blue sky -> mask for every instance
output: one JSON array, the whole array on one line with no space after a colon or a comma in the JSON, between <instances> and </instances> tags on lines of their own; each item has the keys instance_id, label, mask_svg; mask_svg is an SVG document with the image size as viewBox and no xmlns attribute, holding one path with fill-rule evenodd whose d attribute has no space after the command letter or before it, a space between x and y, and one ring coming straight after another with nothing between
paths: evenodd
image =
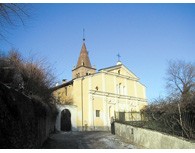
<instances>
[{"instance_id":1,"label":"blue sky","mask_svg":"<svg viewBox=\"0 0 195 153\"><path fill-rule=\"evenodd\" d=\"M117 54L120 53L122 63L138 76L140 80L147 88L147 97L150 101L166 94L165 85L166 70L167 66L167 61L173 59L180 59L194 63L195 57L195 4L30 4L30 11L31 17L26 22L26 26L22 26L15 28L9 29L9 34L6 35L10 43L0 40L0 49L6 52L12 48L18 49L24 57L28 57L29 55L33 55L38 58L45 58L51 65L59 83L64 78L70 80L73 66L76 65L82 44L83 28L85 28L86 44L92 65L96 65L97 69L115 65L117 61Z\"/></svg>"}]
</instances>

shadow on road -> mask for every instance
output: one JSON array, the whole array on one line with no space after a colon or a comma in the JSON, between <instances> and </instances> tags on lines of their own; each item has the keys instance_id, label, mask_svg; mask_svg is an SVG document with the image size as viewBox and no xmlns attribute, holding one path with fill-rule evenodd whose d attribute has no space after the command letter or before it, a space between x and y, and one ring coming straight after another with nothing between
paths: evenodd
<instances>
[{"instance_id":1,"label":"shadow on road","mask_svg":"<svg viewBox=\"0 0 195 153\"><path fill-rule=\"evenodd\" d=\"M42 149L136 149L135 145L130 144L126 142L119 137L108 132L105 132L90 131L86 132L62 132L54 134L49 137L44 144L43 143Z\"/></svg>"}]
</instances>

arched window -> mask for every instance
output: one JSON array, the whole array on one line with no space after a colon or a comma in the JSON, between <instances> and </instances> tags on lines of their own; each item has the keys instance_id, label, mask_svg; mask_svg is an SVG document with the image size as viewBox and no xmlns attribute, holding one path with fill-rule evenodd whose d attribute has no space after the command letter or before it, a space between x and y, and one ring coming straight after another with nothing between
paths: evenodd
<instances>
[{"instance_id":1,"label":"arched window","mask_svg":"<svg viewBox=\"0 0 195 153\"><path fill-rule=\"evenodd\" d=\"M100 117L100 110L96 110L96 117Z\"/></svg>"},{"instance_id":2,"label":"arched window","mask_svg":"<svg viewBox=\"0 0 195 153\"><path fill-rule=\"evenodd\" d=\"M76 76L76 78L80 77L80 73L77 73Z\"/></svg>"},{"instance_id":3,"label":"arched window","mask_svg":"<svg viewBox=\"0 0 195 153\"><path fill-rule=\"evenodd\" d=\"M123 88L123 94L126 95L126 89L124 85Z\"/></svg>"},{"instance_id":4,"label":"arched window","mask_svg":"<svg viewBox=\"0 0 195 153\"><path fill-rule=\"evenodd\" d=\"M87 73L86 71L86 75L89 75L92 74L88 71Z\"/></svg>"},{"instance_id":5,"label":"arched window","mask_svg":"<svg viewBox=\"0 0 195 153\"><path fill-rule=\"evenodd\" d=\"M120 70L118 70L118 74L120 74Z\"/></svg>"},{"instance_id":6,"label":"arched window","mask_svg":"<svg viewBox=\"0 0 195 153\"><path fill-rule=\"evenodd\" d=\"M65 87L65 94L67 97L67 87Z\"/></svg>"},{"instance_id":7,"label":"arched window","mask_svg":"<svg viewBox=\"0 0 195 153\"><path fill-rule=\"evenodd\" d=\"M119 83L119 93L120 95L122 91L121 88L121 83Z\"/></svg>"}]
</instances>

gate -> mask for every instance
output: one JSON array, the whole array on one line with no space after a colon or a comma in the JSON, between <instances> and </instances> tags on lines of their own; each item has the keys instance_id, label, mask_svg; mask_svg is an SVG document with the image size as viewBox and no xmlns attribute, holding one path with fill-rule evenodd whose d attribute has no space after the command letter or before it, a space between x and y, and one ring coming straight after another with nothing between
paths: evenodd
<instances>
[{"instance_id":1,"label":"gate","mask_svg":"<svg viewBox=\"0 0 195 153\"><path fill-rule=\"evenodd\" d=\"M64 109L61 113L61 131L71 131L71 114L69 110L68 109Z\"/></svg>"}]
</instances>

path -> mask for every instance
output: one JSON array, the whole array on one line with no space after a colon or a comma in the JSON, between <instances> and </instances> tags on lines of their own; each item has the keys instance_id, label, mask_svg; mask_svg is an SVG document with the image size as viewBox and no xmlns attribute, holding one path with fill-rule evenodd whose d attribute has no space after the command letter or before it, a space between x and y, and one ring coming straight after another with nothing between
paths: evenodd
<instances>
[{"instance_id":1,"label":"path","mask_svg":"<svg viewBox=\"0 0 195 153\"><path fill-rule=\"evenodd\" d=\"M55 134L51 135L45 143L43 144L42 149L134 149L139 148L134 145L127 143L119 137L108 132L94 132L90 131L92 132L62 132Z\"/></svg>"}]
</instances>

